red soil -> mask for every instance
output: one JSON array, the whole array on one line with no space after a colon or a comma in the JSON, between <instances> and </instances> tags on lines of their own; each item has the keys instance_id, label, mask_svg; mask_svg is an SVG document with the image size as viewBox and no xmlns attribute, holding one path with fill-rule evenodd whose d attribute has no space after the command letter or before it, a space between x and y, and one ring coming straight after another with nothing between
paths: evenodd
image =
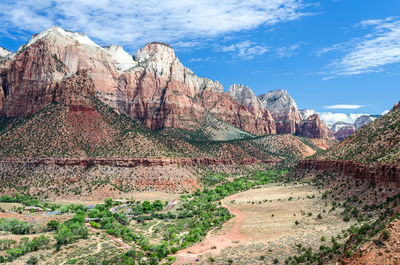
<instances>
[{"instance_id":1,"label":"red soil","mask_svg":"<svg viewBox=\"0 0 400 265\"><path fill-rule=\"evenodd\" d=\"M175 255L174 255L177 259L175 265L192 263L195 262L198 256L210 253L216 255L220 253L223 249L238 243L246 241L246 236L240 233L240 228L247 216L247 214L231 206L226 205L225 202L233 200L238 195L233 195L222 200L222 206L228 209L231 214L236 216L227 223L233 223L233 226L226 233L221 235L217 234L213 234L214 229L209 232L208 233L205 239L201 242L185 249L181 250Z\"/></svg>"}]
</instances>

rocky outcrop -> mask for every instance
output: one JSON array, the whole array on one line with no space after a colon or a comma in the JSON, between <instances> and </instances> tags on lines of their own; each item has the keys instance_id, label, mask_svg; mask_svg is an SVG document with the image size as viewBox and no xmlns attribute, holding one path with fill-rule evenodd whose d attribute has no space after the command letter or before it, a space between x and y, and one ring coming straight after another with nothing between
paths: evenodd
<instances>
[{"instance_id":1,"label":"rocky outcrop","mask_svg":"<svg viewBox=\"0 0 400 265\"><path fill-rule=\"evenodd\" d=\"M317 138L330 139L334 140L335 138L331 129L327 127L323 121L320 118L318 114L313 114L315 115L310 116L307 120L303 121L297 126L296 135L304 137L313 138Z\"/></svg>"},{"instance_id":2,"label":"rocky outcrop","mask_svg":"<svg viewBox=\"0 0 400 265\"><path fill-rule=\"evenodd\" d=\"M275 133L271 117L258 117L223 91L223 87L219 82L197 77L192 71L182 65L174 53L173 49L164 44L152 43L138 51L135 57L139 65L119 77L119 89L120 93L118 105L118 109L132 118L142 120L147 127L154 129L169 127L188 129L199 128L199 123L206 115L210 114L227 123L251 133L260 135Z\"/></svg>"},{"instance_id":3,"label":"rocky outcrop","mask_svg":"<svg viewBox=\"0 0 400 265\"><path fill-rule=\"evenodd\" d=\"M373 183L388 182L400 182L400 166L391 164L375 164L367 165L348 160L300 160L297 166L298 169L304 169L327 170L335 170L341 172L345 175L360 179L364 179L368 181Z\"/></svg>"},{"instance_id":4,"label":"rocky outcrop","mask_svg":"<svg viewBox=\"0 0 400 265\"><path fill-rule=\"evenodd\" d=\"M259 99L249 87L242 85L234 84L229 89L228 93L233 99L237 100L240 104L244 106L254 115L257 120L257 125L263 127L260 129L270 133L266 134L276 134L275 123L269 111L265 109L262 103Z\"/></svg>"},{"instance_id":5,"label":"rocky outcrop","mask_svg":"<svg viewBox=\"0 0 400 265\"><path fill-rule=\"evenodd\" d=\"M8 50L1 47L0 48L0 57L7 57L12 54L12 52Z\"/></svg>"},{"instance_id":6,"label":"rocky outcrop","mask_svg":"<svg viewBox=\"0 0 400 265\"><path fill-rule=\"evenodd\" d=\"M63 167L68 166L80 166L87 167L97 165L119 167L135 167L142 166L147 167L173 165L187 166L198 165L233 165L237 164L233 160L227 159L197 158L135 158L131 159L115 158L74 158L52 159L54 158L30 159L5 158L0 160L0 163L31 165L37 166L38 165L55 165ZM244 159L240 161L240 165L252 165L261 162L254 158L250 158L248 159ZM276 163L276 161L263 161L266 163Z\"/></svg>"},{"instance_id":7,"label":"rocky outcrop","mask_svg":"<svg viewBox=\"0 0 400 265\"><path fill-rule=\"evenodd\" d=\"M13 59L7 62L7 68L4 74L3 83L3 88L6 87L8 93L1 99L3 106L0 110L0 116L11 117L21 115L30 115L42 109L54 101L56 89L62 89L60 85L63 79L67 78L72 75L81 70L87 70L89 75L92 79L96 89L96 95L105 100L110 93L116 93L117 89L116 82L116 71L110 55L104 50L93 42L85 35L65 31L59 27L54 27L33 37L29 43L21 47L16 53Z\"/></svg>"},{"instance_id":8,"label":"rocky outcrop","mask_svg":"<svg viewBox=\"0 0 400 265\"><path fill-rule=\"evenodd\" d=\"M334 123L331 127L331 130L335 133L341 129L341 128L351 126L353 125L348 123L342 122L338 122Z\"/></svg>"},{"instance_id":9,"label":"rocky outcrop","mask_svg":"<svg viewBox=\"0 0 400 265\"><path fill-rule=\"evenodd\" d=\"M348 125L340 127L335 133L334 131L334 135L337 140L342 141L348 137L356 131L354 130L356 130L354 125L348 124Z\"/></svg>"},{"instance_id":10,"label":"rocky outcrop","mask_svg":"<svg viewBox=\"0 0 400 265\"><path fill-rule=\"evenodd\" d=\"M376 118L377 117L373 117L369 115L363 115L359 117L355 120L354 125L356 129L357 130L366 124L367 124L375 120Z\"/></svg>"},{"instance_id":11,"label":"rocky outcrop","mask_svg":"<svg viewBox=\"0 0 400 265\"><path fill-rule=\"evenodd\" d=\"M224 92L220 82L198 77L190 70L182 65L170 46L162 43L150 43L139 50L134 59L119 46L100 47L83 34L66 31L58 27L53 27L33 37L30 42L19 49L13 59L7 62L1 73L0 116L10 117L33 114L53 102L63 88L64 80L80 71L84 70L94 85L95 96L116 110L142 122L147 128L156 129L171 127L191 130L201 127L204 117L210 114L223 121L248 132L259 135L275 133L274 123L268 113L255 110L250 110Z\"/></svg>"},{"instance_id":12,"label":"rocky outcrop","mask_svg":"<svg viewBox=\"0 0 400 265\"><path fill-rule=\"evenodd\" d=\"M296 133L296 129L297 125L301 122L302 118L300 113L294 100L290 97L289 93L285 90L275 90L259 96L259 98L263 104L265 108L269 110L271 114L275 121L277 133L282 134L292 134Z\"/></svg>"}]
</instances>

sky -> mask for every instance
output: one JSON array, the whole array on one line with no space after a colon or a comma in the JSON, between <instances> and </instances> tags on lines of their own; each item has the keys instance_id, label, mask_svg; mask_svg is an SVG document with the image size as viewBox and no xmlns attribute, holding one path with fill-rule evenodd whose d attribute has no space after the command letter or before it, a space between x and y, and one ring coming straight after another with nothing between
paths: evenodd
<instances>
[{"instance_id":1,"label":"sky","mask_svg":"<svg viewBox=\"0 0 400 265\"><path fill-rule=\"evenodd\" d=\"M315 109L328 124L338 121L351 122L361 114L382 114L400 100L400 0L394 0L204 0L166 1L154 0L140 1L118 0L40 0L23 0L15 1L1 0L0 5L0 46L13 51L28 41L32 34L40 32L52 26L59 26L65 29L85 33L99 45L123 45L124 49L133 55L148 42L157 41L169 43L182 63L200 76L220 81L227 91L232 84L243 84L250 87L257 95L276 89L286 89L294 99L300 109L309 108Z\"/></svg>"}]
</instances>

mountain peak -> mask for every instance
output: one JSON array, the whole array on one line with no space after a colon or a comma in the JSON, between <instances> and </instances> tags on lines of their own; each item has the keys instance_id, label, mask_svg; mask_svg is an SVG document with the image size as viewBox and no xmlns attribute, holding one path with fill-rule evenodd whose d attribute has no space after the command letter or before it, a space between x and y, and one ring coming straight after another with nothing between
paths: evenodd
<instances>
[{"instance_id":1,"label":"mountain peak","mask_svg":"<svg viewBox=\"0 0 400 265\"><path fill-rule=\"evenodd\" d=\"M125 71L136 66L137 66L137 62L134 61L133 57L124 50L122 46L119 46L112 45L103 47L102 48L106 50L109 55L111 55L112 58L115 64L118 71Z\"/></svg>"},{"instance_id":2,"label":"mountain peak","mask_svg":"<svg viewBox=\"0 0 400 265\"><path fill-rule=\"evenodd\" d=\"M238 96L240 95L248 97L256 97L253 91L248 87L244 85L240 84L232 84L234 85L230 86L228 93L233 97L235 98L236 94Z\"/></svg>"},{"instance_id":3,"label":"mountain peak","mask_svg":"<svg viewBox=\"0 0 400 265\"><path fill-rule=\"evenodd\" d=\"M267 92L265 95L261 95L260 98L265 107L273 114L276 113L286 113L294 111L298 111L297 105L293 99L286 90L282 89L278 89L280 90L275 90Z\"/></svg>"},{"instance_id":4,"label":"mountain peak","mask_svg":"<svg viewBox=\"0 0 400 265\"><path fill-rule=\"evenodd\" d=\"M150 60L153 61L158 61L163 62L167 64L171 64L175 59L175 54L173 49L167 44L159 42L153 42L146 44L143 48L137 51L135 58L138 62L142 62Z\"/></svg>"},{"instance_id":5,"label":"mountain peak","mask_svg":"<svg viewBox=\"0 0 400 265\"><path fill-rule=\"evenodd\" d=\"M56 26L54 26L44 31L37 34L34 34L28 44L24 45L17 50L19 51L23 48L29 47L30 46L38 41L48 38L52 37L55 38L64 38L76 41L80 44L89 46L100 47L87 36L87 34L84 34L76 32L65 30L63 28Z\"/></svg>"},{"instance_id":6,"label":"mountain peak","mask_svg":"<svg viewBox=\"0 0 400 265\"><path fill-rule=\"evenodd\" d=\"M0 47L0 57L5 57L11 54L12 54L12 52L4 48Z\"/></svg>"}]
</instances>

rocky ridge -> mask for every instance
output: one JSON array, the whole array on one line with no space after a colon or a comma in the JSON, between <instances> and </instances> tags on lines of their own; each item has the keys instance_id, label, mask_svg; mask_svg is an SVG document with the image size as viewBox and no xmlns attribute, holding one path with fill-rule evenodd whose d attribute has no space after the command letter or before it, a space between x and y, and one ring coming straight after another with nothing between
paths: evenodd
<instances>
[{"instance_id":1,"label":"rocky ridge","mask_svg":"<svg viewBox=\"0 0 400 265\"><path fill-rule=\"evenodd\" d=\"M304 169L327 170L333 170L341 172L347 176L366 180L372 183L389 182L400 182L400 168L398 165L388 164L372 164L368 165L359 163L349 160L300 160L297 166L298 169Z\"/></svg>"},{"instance_id":2,"label":"rocky ridge","mask_svg":"<svg viewBox=\"0 0 400 265\"><path fill-rule=\"evenodd\" d=\"M276 123L277 133L285 133L292 134L296 133L296 129L297 125L301 122L302 118L300 113L294 100L292 99L287 91L282 89L280 90L275 90L259 96L259 98L263 104L265 108L270 111Z\"/></svg>"},{"instance_id":3,"label":"rocky ridge","mask_svg":"<svg viewBox=\"0 0 400 265\"><path fill-rule=\"evenodd\" d=\"M21 115L30 115L40 110L55 101L54 96L63 79L67 78L81 70L87 70L88 76L92 79L95 89L95 96L118 111L127 115L134 119L141 120L146 127L153 129L160 129L168 127L179 128L190 130L200 127L202 120L208 113L229 124L254 134L271 134L275 132L273 120L268 115L263 118L254 116L248 109L223 92L223 87L216 81L198 77L190 70L182 65L170 46L160 43L150 43L138 51L134 59L119 46L101 47L96 44L85 35L66 31L58 27L53 27L33 37L30 42L19 49L13 59L7 62L2 70L2 92L0 96L0 115L4 117L13 117Z\"/></svg>"},{"instance_id":4,"label":"rocky ridge","mask_svg":"<svg viewBox=\"0 0 400 265\"><path fill-rule=\"evenodd\" d=\"M234 85L227 94L219 82L197 76L189 69L184 66L175 55L174 50L167 44L156 42L147 44L132 57L119 46L101 47L92 41L87 35L68 31L58 27L53 27L34 36L11 57L9 52L4 50L7 59L2 61L0 85L0 117L28 116L59 100L59 96L67 92L62 92L64 81L71 77L79 78L84 71L85 79L90 79L93 84L91 96L97 97L117 111L143 123L147 127L153 130L168 128L178 128L192 131L202 127L210 115L225 123L252 134L259 135L286 133L315 138L326 137L324 133L317 133L326 128L312 128L301 123L302 117L294 101L285 90L273 91L257 98L249 87ZM296 131L299 126L312 130L313 134L304 130ZM319 122L312 125L320 126Z\"/></svg>"},{"instance_id":5,"label":"rocky ridge","mask_svg":"<svg viewBox=\"0 0 400 265\"><path fill-rule=\"evenodd\" d=\"M391 111L385 115L363 126L339 144L334 146L326 152L319 155L317 159L348 160L352 160L356 162L368 164L372 162L383 163L400 163L400 109L395 105Z\"/></svg>"},{"instance_id":6,"label":"rocky ridge","mask_svg":"<svg viewBox=\"0 0 400 265\"><path fill-rule=\"evenodd\" d=\"M357 130L363 126L377 119L375 118L377 117L374 117L370 115L363 115L359 117L355 120L354 125L356 129Z\"/></svg>"},{"instance_id":7,"label":"rocky ridge","mask_svg":"<svg viewBox=\"0 0 400 265\"><path fill-rule=\"evenodd\" d=\"M305 137L310 138L318 138L334 140L335 138L331 129L327 127L323 121L320 118L318 114L313 114L306 119L308 120L303 121L297 125L296 135Z\"/></svg>"}]
</instances>

